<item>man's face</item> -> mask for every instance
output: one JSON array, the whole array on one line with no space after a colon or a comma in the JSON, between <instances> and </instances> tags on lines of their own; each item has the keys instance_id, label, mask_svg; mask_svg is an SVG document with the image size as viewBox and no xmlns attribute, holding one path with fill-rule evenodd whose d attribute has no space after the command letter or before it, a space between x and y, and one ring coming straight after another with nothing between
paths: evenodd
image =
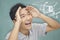
<instances>
[{"instance_id":1,"label":"man's face","mask_svg":"<svg viewBox=\"0 0 60 40\"><path fill-rule=\"evenodd\" d=\"M24 7L22 10L21 8L20 14L21 20L22 18L21 28L29 30L30 29L31 29L32 17L31 13L29 13Z\"/></svg>"}]
</instances>

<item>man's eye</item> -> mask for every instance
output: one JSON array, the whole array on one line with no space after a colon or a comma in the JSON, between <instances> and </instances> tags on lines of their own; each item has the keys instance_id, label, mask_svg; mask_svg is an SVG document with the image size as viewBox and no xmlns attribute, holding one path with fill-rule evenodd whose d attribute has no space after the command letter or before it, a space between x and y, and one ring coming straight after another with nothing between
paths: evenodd
<instances>
[{"instance_id":1,"label":"man's eye","mask_svg":"<svg viewBox=\"0 0 60 40\"><path fill-rule=\"evenodd\" d=\"M21 16L21 18L22 18L26 16Z\"/></svg>"}]
</instances>

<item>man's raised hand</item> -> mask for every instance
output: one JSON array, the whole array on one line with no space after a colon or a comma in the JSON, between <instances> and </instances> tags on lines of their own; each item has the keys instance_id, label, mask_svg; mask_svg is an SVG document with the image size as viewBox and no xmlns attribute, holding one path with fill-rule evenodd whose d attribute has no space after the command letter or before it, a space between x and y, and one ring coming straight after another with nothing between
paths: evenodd
<instances>
[{"instance_id":1,"label":"man's raised hand","mask_svg":"<svg viewBox=\"0 0 60 40\"><path fill-rule=\"evenodd\" d=\"M28 11L31 13L33 17L37 17L40 16L41 12L40 14L39 10L31 6L27 6L26 9Z\"/></svg>"},{"instance_id":2,"label":"man's raised hand","mask_svg":"<svg viewBox=\"0 0 60 40\"><path fill-rule=\"evenodd\" d=\"M16 12L16 16L15 14L16 18L16 22L21 22L20 12L21 8L20 6Z\"/></svg>"}]
</instances>

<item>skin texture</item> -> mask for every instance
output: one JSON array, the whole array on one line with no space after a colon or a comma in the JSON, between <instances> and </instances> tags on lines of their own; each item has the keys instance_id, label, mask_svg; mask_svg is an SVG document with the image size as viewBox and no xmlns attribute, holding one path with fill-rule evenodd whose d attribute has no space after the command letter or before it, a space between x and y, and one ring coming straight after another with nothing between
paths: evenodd
<instances>
[{"instance_id":1,"label":"skin texture","mask_svg":"<svg viewBox=\"0 0 60 40\"><path fill-rule=\"evenodd\" d=\"M15 17L16 15L15 19L17 20L13 20L14 26L14 27L10 35L8 40L18 40L18 32L20 32L24 34L24 35L28 35L29 33L30 28L31 30L32 18L34 17L42 19L47 23L48 23L46 30L46 32L51 32L49 31L55 30L59 28L60 28L60 24L56 21L49 17L48 17L41 13L35 8L31 6L26 6L28 7L24 8L19 7L17 11ZM26 23L29 23L29 25L26 25ZM47 19L48 19L48 20L47 21Z\"/></svg>"}]
</instances>

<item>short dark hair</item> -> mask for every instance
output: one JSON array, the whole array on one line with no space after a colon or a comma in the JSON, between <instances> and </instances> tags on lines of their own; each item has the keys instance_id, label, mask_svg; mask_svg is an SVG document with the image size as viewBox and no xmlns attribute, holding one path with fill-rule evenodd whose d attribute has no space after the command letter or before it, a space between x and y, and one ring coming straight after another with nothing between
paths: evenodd
<instances>
[{"instance_id":1,"label":"short dark hair","mask_svg":"<svg viewBox=\"0 0 60 40\"><path fill-rule=\"evenodd\" d=\"M17 10L19 7L23 8L27 7L26 6L20 3L18 3L14 5L11 9L9 14L11 19L14 20L15 19L15 15Z\"/></svg>"}]
</instances>

